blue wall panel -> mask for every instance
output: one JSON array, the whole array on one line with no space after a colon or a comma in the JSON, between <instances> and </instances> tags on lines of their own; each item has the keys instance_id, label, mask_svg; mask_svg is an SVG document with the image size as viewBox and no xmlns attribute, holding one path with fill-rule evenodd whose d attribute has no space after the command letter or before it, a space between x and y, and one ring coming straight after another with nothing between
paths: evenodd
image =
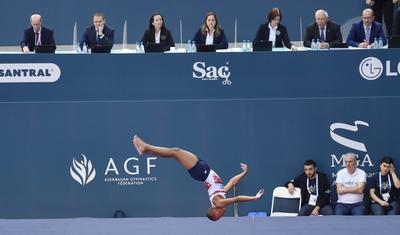
<instances>
[{"instance_id":1,"label":"blue wall panel","mask_svg":"<svg viewBox=\"0 0 400 235\"><path fill-rule=\"evenodd\" d=\"M1 31L5 32L0 40L0 45L19 45L23 35L23 29L29 27L29 18L32 13L40 13L44 18L44 24L55 30L56 44L71 44L74 21L78 23L78 31L79 37L82 35L84 28L92 24L92 16L94 12L105 12L108 24L115 29L115 37L116 43L122 43L122 34L124 21L128 20L128 43L134 43L140 40L148 24L149 16L154 12L161 12L165 17L167 27L172 30L175 41L179 43L179 20L182 19L183 29L183 38L184 42L193 37L198 28L202 24L205 14L209 11L214 11L218 14L220 23L224 29L230 42L234 42L234 21L238 19L238 41L253 39L260 24L265 22L267 13L273 7L280 7L284 16L283 22L288 28L292 40L300 41L300 18L302 18L304 35L306 25L314 20L314 12L318 9L323 8L327 9L332 19L341 24L356 16L360 15L361 11L365 6L362 1L354 1L342 0L336 1L316 0L304 0L300 1L284 0L269 1L251 0L242 3L225 0L220 1L202 0L179 1L173 0L134 1L126 0L87 0L83 1L75 0L62 0L58 1L44 0L31 1L23 0L10 1L6 0L0 2L0 7L3 11L0 20L5 23Z\"/></svg>"},{"instance_id":2,"label":"blue wall panel","mask_svg":"<svg viewBox=\"0 0 400 235\"><path fill-rule=\"evenodd\" d=\"M192 151L208 162L225 181L240 171L239 162L247 162L251 168L249 174L238 187L239 193L254 194L261 187L266 189L266 195L260 201L239 205L239 213L244 216L250 211L269 211L272 189L302 172L302 163L309 158L315 159L321 170L330 176L341 168L341 162L332 165L333 155L338 159L345 153L351 151L359 155L360 167L370 173L376 172L379 159L386 154L393 155L396 165L400 164L397 134L400 130L398 107L400 103L399 94L400 76L386 76L387 67L379 79L367 81L360 75L359 66L362 60L372 55L384 64L387 59L393 68L399 63L398 50L327 51L311 52L170 54L138 55L0 55L0 66L9 63L54 63L60 67L62 77L55 83L0 83L0 131L1 154L0 175L2 182L0 218L54 218L87 216L92 217L111 217L116 210L123 209L129 217L180 216L203 216L209 205L207 194L201 183L195 181L174 161L146 156L140 158L131 144L132 135L137 134L155 144L181 147ZM193 63L204 62L208 66L226 66L227 61L232 84L223 86L222 79L211 81L193 78ZM330 126L334 123L354 124L358 120L366 122L369 126L359 125L356 132L337 129L335 133L364 144L367 151L361 151L338 144L330 137ZM92 181L83 186L73 179L70 173L73 159L82 161L81 153L85 155L96 170L96 175ZM140 172L136 175L129 175L124 169L124 162L131 157L139 159L126 162L127 172L134 172L137 164ZM105 172L111 157L117 171ZM127 178L128 181L108 182L116 178ZM147 158L153 166L147 173ZM141 185L124 185L131 182Z\"/></svg>"}]
</instances>

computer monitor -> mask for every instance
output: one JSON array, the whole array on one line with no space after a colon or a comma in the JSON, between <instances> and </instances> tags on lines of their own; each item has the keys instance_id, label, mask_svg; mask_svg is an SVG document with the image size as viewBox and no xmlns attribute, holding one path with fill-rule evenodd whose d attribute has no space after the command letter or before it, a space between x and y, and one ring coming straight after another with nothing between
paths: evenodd
<instances>
[{"instance_id":1,"label":"computer monitor","mask_svg":"<svg viewBox=\"0 0 400 235\"><path fill-rule=\"evenodd\" d=\"M395 35L397 36L390 36L388 39L388 48L400 48L400 35Z\"/></svg>"},{"instance_id":2,"label":"computer monitor","mask_svg":"<svg viewBox=\"0 0 400 235\"><path fill-rule=\"evenodd\" d=\"M200 44L196 44L196 51L199 52L216 52L216 48L215 45L211 44L212 45Z\"/></svg>"},{"instance_id":3,"label":"computer monitor","mask_svg":"<svg viewBox=\"0 0 400 235\"><path fill-rule=\"evenodd\" d=\"M92 46L90 49L91 53L110 53L111 51L111 46L97 45L96 46Z\"/></svg>"},{"instance_id":4,"label":"computer monitor","mask_svg":"<svg viewBox=\"0 0 400 235\"><path fill-rule=\"evenodd\" d=\"M148 43L144 44L144 49L146 53L160 53L166 51L170 50L169 49L165 44L161 43Z\"/></svg>"},{"instance_id":5,"label":"computer monitor","mask_svg":"<svg viewBox=\"0 0 400 235\"><path fill-rule=\"evenodd\" d=\"M348 47L347 43L343 42L339 43L341 42L335 42L337 43L332 43L331 48L348 48Z\"/></svg>"},{"instance_id":6,"label":"computer monitor","mask_svg":"<svg viewBox=\"0 0 400 235\"><path fill-rule=\"evenodd\" d=\"M272 41L255 41L257 42L253 42L253 51L272 51Z\"/></svg>"}]
</instances>

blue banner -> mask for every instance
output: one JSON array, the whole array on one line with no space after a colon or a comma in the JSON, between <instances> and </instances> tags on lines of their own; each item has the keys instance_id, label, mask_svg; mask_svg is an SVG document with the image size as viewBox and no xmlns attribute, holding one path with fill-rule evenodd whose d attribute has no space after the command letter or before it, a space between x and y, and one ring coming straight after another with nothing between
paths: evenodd
<instances>
[{"instance_id":1,"label":"blue banner","mask_svg":"<svg viewBox=\"0 0 400 235\"><path fill-rule=\"evenodd\" d=\"M249 163L249 173L238 186L238 194L254 195L260 188L266 188L265 197L258 201L239 205L239 215L245 215L250 211L269 211L272 190L302 172L304 160L312 158L317 161L320 170L328 174L331 181L343 164L342 154L353 151L357 154L359 167L371 175L378 170L380 157L390 154L399 166L399 149L396 136L400 131L398 107L400 103L399 92L400 81L398 49L382 50L234 53L91 55L0 55L0 136L2 163L0 167L0 176L3 180L0 213L0 218L112 217L116 210L122 210L130 217L191 216L203 216L210 205L206 191L201 183L195 181L174 161L149 155L139 156L130 141L135 133L152 144L188 149L207 161L225 182L240 171L240 162Z\"/></svg>"}]
</instances>

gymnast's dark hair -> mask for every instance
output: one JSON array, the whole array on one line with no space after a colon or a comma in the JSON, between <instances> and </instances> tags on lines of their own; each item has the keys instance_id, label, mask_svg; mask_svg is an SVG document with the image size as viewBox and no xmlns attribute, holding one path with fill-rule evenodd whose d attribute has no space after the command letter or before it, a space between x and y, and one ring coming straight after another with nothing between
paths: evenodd
<instances>
[{"instance_id":1,"label":"gymnast's dark hair","mask_svg":"<svg viewBox=\"0 0 400 235\"><path fill-rule=\"evenodd\" d=\"M218 221L212 217L212 216L207 213L206 215L208 219L212 220L213 221Z\"/></svg>"}]
</instances>

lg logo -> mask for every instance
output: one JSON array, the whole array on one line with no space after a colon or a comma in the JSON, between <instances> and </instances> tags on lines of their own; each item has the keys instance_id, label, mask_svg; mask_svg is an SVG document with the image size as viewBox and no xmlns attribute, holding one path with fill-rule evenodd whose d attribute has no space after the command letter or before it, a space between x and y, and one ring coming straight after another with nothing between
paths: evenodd
<instances>
[{"instance_id":1,"label":"lg logo","mask_svg":"<svg viewBox=\"0 0 400 235\"><path fill-rule=\"evenodd\" d=\"M392 64L390 60L386 60L384 65L382 61L375 57L368 57L361 61L359 68L360 75L365 79L370 81L378 79L383 74L384 70L387 77L395 77L399 75L400 73L400 63L397 63L397 67L393 72L392 69Z\"/></svg>"}]
</instances>

